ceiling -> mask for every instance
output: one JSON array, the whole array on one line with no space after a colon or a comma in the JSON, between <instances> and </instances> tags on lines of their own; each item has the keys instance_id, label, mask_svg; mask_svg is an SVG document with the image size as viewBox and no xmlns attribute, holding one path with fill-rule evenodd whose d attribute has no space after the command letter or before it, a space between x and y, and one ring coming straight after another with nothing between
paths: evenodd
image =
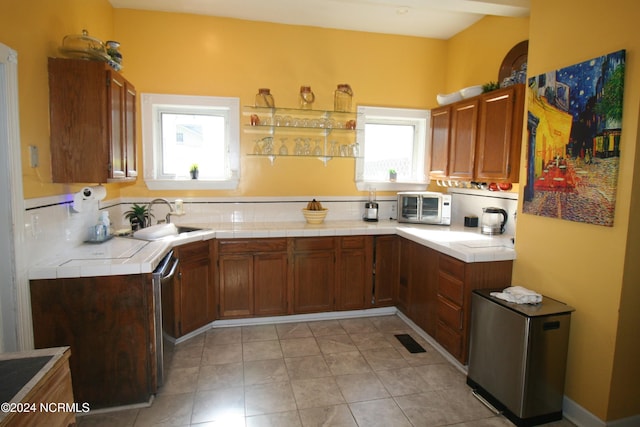
<instances>
[{"instance_id":1,"label":"ceiling","mask_svg":"<svg viewBox=\"0 0 640 427\"><path fill-rule=\"evenodd\" d=\"M488 15L515 17L528 16L530 0L177 0L109 0L114 8L122 8L198 14L274 23L403 35L442 39L448 39Z\"/></svg>"}]
</instances>

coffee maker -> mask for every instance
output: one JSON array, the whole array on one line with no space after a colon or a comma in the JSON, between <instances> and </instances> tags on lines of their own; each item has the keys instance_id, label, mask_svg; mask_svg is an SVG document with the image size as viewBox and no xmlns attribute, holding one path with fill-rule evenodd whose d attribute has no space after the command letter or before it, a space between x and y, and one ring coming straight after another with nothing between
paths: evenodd
<instances>
[{"instance_id":1,"label":"coffee maker","mask_svg":"<svg viewBox=\"0 0 640 427\"><path fill-rule=\"evenodd\" d=\"M365 212L363 218L364 221L374 222L378 222L378 204L376 201L376 192L375 188L370 188L369 193L369 200L365 204Z\"/></svg>"}]
</instances>

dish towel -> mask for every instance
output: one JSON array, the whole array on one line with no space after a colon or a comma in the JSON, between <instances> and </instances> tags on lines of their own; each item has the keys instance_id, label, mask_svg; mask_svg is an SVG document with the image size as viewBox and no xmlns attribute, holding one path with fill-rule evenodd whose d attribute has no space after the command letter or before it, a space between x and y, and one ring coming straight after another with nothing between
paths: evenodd
<instances>
[{"instance_id":1,"label":"dish towel","mask_svg":"<svg viewBox=\"0 0 640 427\"><path fill-rule=\"evenodd\" d=\"M497 298L510 302L518 304L536 304L542 302L542 295L533 291L520 286L514 286L503 289L503 292L491 292L490 295Z\"/></svg>"}]
</instances>

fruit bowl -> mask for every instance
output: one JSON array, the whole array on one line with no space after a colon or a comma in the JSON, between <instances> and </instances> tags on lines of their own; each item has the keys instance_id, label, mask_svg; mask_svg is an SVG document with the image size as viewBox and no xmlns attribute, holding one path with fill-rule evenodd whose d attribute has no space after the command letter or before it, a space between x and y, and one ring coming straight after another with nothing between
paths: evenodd
<instances>
[{"instance_id":1,"label":"fruit bowl","mask_svg":"<svg viewBox=\"0 0 640 427\"><path fill-rule=\"evenodd\" d=\"M324 208L320 210L301 209L306 220L310 224L321 224L324 220L328 212L328 208Z\"/></svg>"}]
</instances>

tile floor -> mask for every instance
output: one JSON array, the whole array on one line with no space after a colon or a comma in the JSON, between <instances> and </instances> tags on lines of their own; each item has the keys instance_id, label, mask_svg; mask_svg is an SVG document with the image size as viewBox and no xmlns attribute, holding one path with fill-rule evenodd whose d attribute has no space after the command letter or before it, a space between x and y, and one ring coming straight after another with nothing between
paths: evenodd
<instances>
[{"instance_id":1,"label":"tile floor","mask_svg":"<svg viewBox=\"0 0 640 427\"><path fill-rule=\"evenodd\" d=\"M212 329L176 346L169 356L166 381L150 407L78 417L78 426L223 426L227 427L350 426L370 427L435 426L479 427L512 426L504 417L496 416L472 396L465 382L466 377L397 316L376 317ZM426 353L411 354L394 338L397 333L409 333L426 349ZM547 425L562 427L573 426L567 420Z\"/></svg>"}]
</instances>

